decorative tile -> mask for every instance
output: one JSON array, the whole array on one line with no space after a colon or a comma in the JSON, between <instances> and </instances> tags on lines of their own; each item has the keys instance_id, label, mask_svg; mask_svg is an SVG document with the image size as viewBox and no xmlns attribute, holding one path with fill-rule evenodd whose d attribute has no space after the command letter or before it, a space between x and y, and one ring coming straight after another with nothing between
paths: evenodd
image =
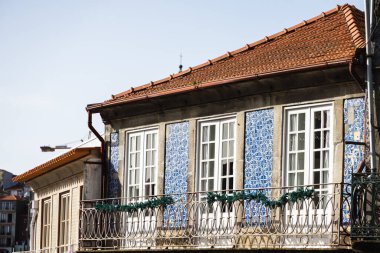
<instances>
[{"instance_id":1,"label":"decorative tile","mask_svg":"<svg viewBox=\"0 0 380 253\"><path fill-rule=\"evenodd\" d=\"M365 120L364 116L365 112L365 103L364 98L357 98L353 99L348 99L344 101L344 130L345 128L344 137L344 141L364 141L364 136ZM351 183L352 179L352 173L357 170L358 167L364 158L364 151L362 146L350 144L346 144L344 152L344 174L343 179L344 183ZM344 203L343 210L343 222L345 223L349 222L350 215L348 206ZM351 188L349 185L347 191L350 192Z\"/></svg>"},{"instance_id":2,"label":"decorative tile","mask_svg":"<svg viewBox=\"0 0 380 253\"><path fill-rule=\"evenodd\" d=\"M118 197L119 193L119 189L120 185L118 177L118 171L119 149L119 133L115 132L110 134L110 162L109 169L108 190L108 197L112 198L114 197Z\"/></svg>"},{"instance_id":3,"label":"decorative tile","mask_svg":"<svg viewBox=\"0 0 380 253\"><path fill-rule=\"evenodd\" d=\"M186 219L186 210L185 208L187 188L188 166L188 159L189 149L188 145L189 135L189 122L181 122L167 125L166 143L165 152L165 171L164 194L176 194L172 196L177 201L175 205L168 207L164 214L164 225L167 226L177 226L176 227L185 225Z\"/></svg>"},{"instance_id":4,"label":"decorative tile","mask_svg":"<svg viewBox=\"0 0 380 253\"><path fill-rule=\"evenodd\" d=\"M244 189L259 188L266 188L272 186L272 160L273 138L273 109L268 109L264 110L260 110L246 113L245 140L244 186ZM258 214L264 217L268 213L265 207L259 205L251 206L255 203L246 204L245 211L245 217L251 221L253 217L259 217ZM271 195L271 191L266 189L265 193L269 196Z\"/></svg>"}]
</instances>

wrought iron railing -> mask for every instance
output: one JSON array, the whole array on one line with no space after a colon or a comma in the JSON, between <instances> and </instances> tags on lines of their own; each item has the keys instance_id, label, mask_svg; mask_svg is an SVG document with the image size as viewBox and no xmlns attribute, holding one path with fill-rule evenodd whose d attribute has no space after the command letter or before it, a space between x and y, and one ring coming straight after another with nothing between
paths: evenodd
<instances>
[{"instance_id":1,"label":"wrought iron railing","mask_svg":"<svg viewBox=\"0 0 380 253\"><path fill-rule=\"evenodd\" d=\"M350 196L346 191L345 184L332 184L308 186L309 189L314 187L315 192L311 198L303 198L296 201L273 207L266 206L256 200L241 200L230 203L226 201L217 201L211 204L206 202L206 193L202 192L174 195L170 195L174 200L174 204L154 208L140 209L133 212L120 211L116 208L112 211L100 210L99 206L109 205L120 206L131 202L151 199L152 197L137 199L106 199L86 201L81 201L80 242L80 249L101 249L176 248L231 248L266 248L346 246L350 245L350 223L344 221L344 210L350 211ZM268 198L276 199L286 193L293 192L295 188L280 188L251 189L243 191L254 193L263 192ZM322 196L318 189L326 189Z\"/></svg>"},{"instance_id":2,"label":"wrought iron railing","mask_svg":"<svg viewBox=\"0 0 380 253\"><path fill-rule=\"evenodd\" d=\"M352 182L352 227L351 238L354 240L380 240L380 174L354 174Z\"/></svg>"}]
</instances>

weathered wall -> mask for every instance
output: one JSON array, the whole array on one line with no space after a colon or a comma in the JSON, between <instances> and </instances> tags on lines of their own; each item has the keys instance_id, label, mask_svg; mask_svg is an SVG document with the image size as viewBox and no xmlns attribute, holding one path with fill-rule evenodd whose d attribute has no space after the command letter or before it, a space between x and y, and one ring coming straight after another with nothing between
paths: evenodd
<instances>
[{"instance_id":1,"label":"weathered wall","mask_svg":"<svg viewBox=\"0 0 380 253\"><path fill-rule=\"evenodd\" d=\"M164 151L168 152L167 139L171 137L167 130L172 125L184 123L188 125L188 143L187 192L195 191L195 174L197 150L196 144L197 140L197 121L202 118L215 116L232 115L236 117L237 127L235 181L236 189L244 188L243 179L247 172L245 169L250 161L247 161L247 146L244 132L249 124L246 120L254 115L260 120L264 118L271 124L265 133L265 138L270 138L267 143L261 143L262 147L271 155L272 159L266 162L267 167L266 171L268 186L280 186L282 179L282 159L283 119L284 108L291 106L304 105L315 103L333 103L333 137L334 163L333 182L342 182L343 176L344 154L344 121L343 113L345 100L363 96L355 82L305 88L282 92L277 92L248 96L222 101L162 111L115 120L106 126L106 136L111 136L111 133L118 132L118 162L113 162L117 168L122 189L124 189L125 139L127 131L146 126L155 126L159 128L159 152L163 152L159 156L159 164L158 193L164 193L165 188L163 175L168 172L169 167L165 168L171 161L165 161ZM252 154L252 162L258 154Z\"/></svg>"}]
</instances>

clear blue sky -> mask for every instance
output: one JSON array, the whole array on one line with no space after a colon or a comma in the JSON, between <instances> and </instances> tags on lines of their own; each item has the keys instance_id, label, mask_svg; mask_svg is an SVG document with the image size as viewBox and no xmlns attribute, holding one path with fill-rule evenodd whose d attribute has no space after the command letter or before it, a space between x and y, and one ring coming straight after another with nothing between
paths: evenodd
<instances>
[{"instance_id":1,"label":"clear blue sky","mask_svg":"<svg viewBox=\"0 0 380 253\"><path fill-rule=\"evenodd\" d=\"M53 153L40 153L39 145L58 145L81 139L88 135L86 105L108 99L111 95L148 82L166 77L170 74L178 71L179 55L182 51L184 68L193 66L282 30L333 8L338 4L350 3L363 10L363 0L350 1L318 0L182 0L141 0L137 1L119 0L28 1L0 0L0 168L19 174L57 155ZM98 118L95 125L102 133L104 127Z\"/></svg>"}]
</instances>

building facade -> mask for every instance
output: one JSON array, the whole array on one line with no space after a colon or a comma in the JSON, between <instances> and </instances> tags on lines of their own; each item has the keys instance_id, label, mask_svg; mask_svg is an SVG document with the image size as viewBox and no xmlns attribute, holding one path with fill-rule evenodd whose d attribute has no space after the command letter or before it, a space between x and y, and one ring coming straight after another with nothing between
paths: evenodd
<instances>
[{"instance_id":1,"label":"building facade","mask_svg":"<svg viewBox=\"0 0 380 253\"><path fill-rule=\"evenodd\" d=\"M13 174L4 170L0 170L0 186L1 190L0 195L0 251L4 253L9 253L15 251L23 251L28 250L28 210L29 192L27 187L22 184L14 183L12 182Z\"/></svg>"},{"instance_id":2,"label":"building facade","mask_svg":"<svg viewBox=\"0 0 380 253\"><path fill-rule=\"evenodd\" d=\"M366 149L358 144L366 142L366 102L363 77L364 21L363 13L352 6L344 5L271 36L184 71L113 96L105 102L88 105L89 114L99 113L105 123L105 148L107 156L107 199L82 202L82 214L80 241L82 250L91 249L234 248L351 247L351 185L353 173L365 172Z\"/></svg>"},{"instance_id":3,"label":"building facade","mask_svg":"<svg viewBox=\"0 0 380 253\"><path fill-rule=\"evenodd\" d=\"M33 197L30 208L30 251L37 252L75 252L78 248L80 208L80 202L85 196L95 198L100 196L100 189L101 175L95 171L101 171L99 167L101 167L99 142L96 140L91 140L24 173L14 178L14 182L24 182L33 189ZM84 182L89 179L96 181L87 183L92 189L83 187Z\"/></svg>"}]
</instances>

